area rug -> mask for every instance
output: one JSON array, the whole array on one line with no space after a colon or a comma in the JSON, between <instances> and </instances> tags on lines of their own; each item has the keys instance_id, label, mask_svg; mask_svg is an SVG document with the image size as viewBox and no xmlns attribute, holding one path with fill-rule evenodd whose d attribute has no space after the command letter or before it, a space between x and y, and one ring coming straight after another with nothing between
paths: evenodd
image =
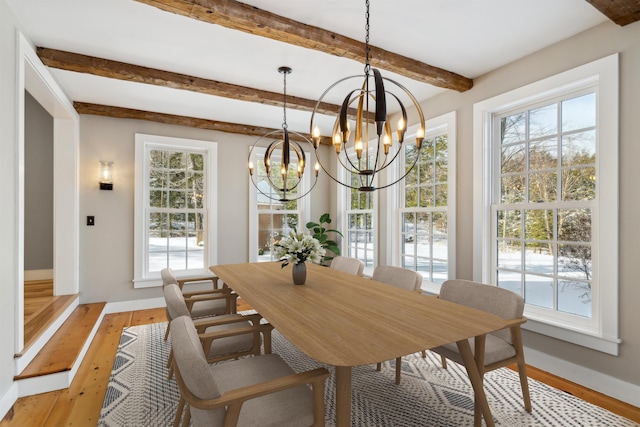
<instances>
[{"instance_id":1,"label":"area rug","mask_svg":"<svg viewBox=\"0 0 640 427\"><path fill-rule=\"evenodd\" d=\"M398 427L457 427L473 425L473 393L464 368L452 362L448 364L448 369L442 369L439 364L439 357L427 351L428 359L422 359L419 353L403 357L401 385L394 385L395 366L393 361L383 363L382 371L378 373L373 365L354 368L352 378L352 426L367 427L393 426ZM167 379L166 363L171 345L163 340L166 322L127 328L123 331L103 405L98 426L111 427L171 426L179 396L175 381ZM529 380L533 411L531 415L524 411L517 372L504 368L485 374L485 388L496 426L548 426L631 427L640 425L535 380ZM273 334L273 351L277 353L297 371L312 369L323 365L307 357L275 330ZM329 368L333 375L327 380L325 390L327 427L335 424L335 388L333 369Z\"/></svg>"}]
</instances>

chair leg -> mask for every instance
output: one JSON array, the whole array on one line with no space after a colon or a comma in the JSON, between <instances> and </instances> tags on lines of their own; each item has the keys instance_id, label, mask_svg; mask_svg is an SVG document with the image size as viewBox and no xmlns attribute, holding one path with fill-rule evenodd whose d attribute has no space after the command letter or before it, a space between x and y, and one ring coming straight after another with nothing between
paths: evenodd
<instances>
[{"instance_id":1,"label":"chair leg","mask_svg":"<svg viewBox=\"0 0 640 427\"><path fill-rule=\"evenodd\" d=\"M400 357L398 358L396 358L395 375L395 381L396 385L399 385L401 381L401 376L402 358Z\"/></svg>"},{"instance_id":2,"label":"chair leg","mask_svg":"<svg viewBox=\"0 0 640 427\"><path fill-rule=\"evenodd\" d=\"M425 359L426 357L426 350L422 350L421 353L422 358Z\"/></svg>"},{"instance_id":3,"label":"chair leg","mask_svg":"<svg viewBox=\"0 0 640 427\"><path fill-rule=\"evenodd\" d=\"M190 411L190 407L187 403L186 405L185 403L186 409L182 424L182 427L189 427L191 418Z\"/></svg>"},{"instance_id":4,"label":"chair leg","mask_svg":"<svg viewBox=\"0 0 640 427\"><path fill-rule=\"evenodd\" d=\"M376 366L376 371L381 371L381 362L378 362Z\"/></svg>"},{"instance_id":5,"label":"chair leg","mask_svg":"<svg viewBox=\"0 0 640 427\"><path fill-rule=\"evenodd\" d=\"M516 349L517 355L517 364L525 410L531 414L532 409L528 384L528 380L526 372L526 368L520 327L511 328L513 344Z\"/></svg>"},{"instance_id":6,"label":"chair leg","mask_svg":"<svg viewBox=\"0 0 640 427\"><path fill-rule=\"evenodd\" d=\"M441 363L443 368L446 369L447 369L447 362L445 357L441 355Z\"/></svg>"},{"instance_id":7,"label":"chair leg","mask_svg":"<svg viewBox=\"0 0 640 427\"><path fill-rule=\"evenodd\" d=\"M186 405L186 403L183 397L181 396L179 400L178 406L176 409L176 413L173 425L173 427L179 427L182 416L183 411Z\"/></svg>"},{"instance_id":8,"label":"chair leg","mask_svg":"<svg viewBox=\"0 0 640 427\"><path fill-rule=\"evenodd\" d=\"M517 366L518 364L518 369L520 380L523 398L525 408L526 412L530 413L532 412L532 408L529 391L528 384L528 380L526 372L526 366L524 361L518 361Z\"/></svg>"},{"instance_id":9,"label":"chair leg","mask_svg":"<svg viewBox=\"0 0 640 427\"><path fill-rule=\"evenodd\" d=\"M164 338L165 341L167 341L169 336L170 330L170 325L168 322Z\"/></svg>"}]
</instances>

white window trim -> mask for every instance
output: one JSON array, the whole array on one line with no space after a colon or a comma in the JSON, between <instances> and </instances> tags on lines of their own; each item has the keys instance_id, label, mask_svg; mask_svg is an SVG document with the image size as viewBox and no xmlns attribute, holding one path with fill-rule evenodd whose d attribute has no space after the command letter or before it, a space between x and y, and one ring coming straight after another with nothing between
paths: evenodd
<instances>
[{"instance_id":1,"label":"white window trim","mask_svg":"<svg viewBox=\"0 0 640 427\"><path fill-rule=\"evenodd\" d=\"M453 280L456 276L456 179L457 174L456 167L457 159L456 112L453 111L425 121L425 139L447 132L448 144L448 175L447 179L448 191L447 219L448 229L448 278ZM404 185L401 185L402 191L393 193L398 194L389 206L396 206L393 223L394 237L390 241L394 265L401 265L401 248L400 239L402 235L401 213L406 210L401 204L404 200ZM422 291L433 294L439 294L441 285L424 279L422 286ZM418 129L418 124L408 128L407 135L415 135ZM400 176L401 171L399 166L394 168L395 180ZM404 153L402 162L404 166Z\"/></svg>"},{"instance_id":2,"label":"white window trim","mask_svg":"<svg viewBox=\"0 0 640 427\"><path fill-rule=\"evenodd\" d=\"M489 220L491 200L490 188L491 136L492 116L497 113L537 101L590 84L597 84L598 109L597 144L597 164L598 206L593 210L598 222L597 233L593 236L594 280L598 285L593 294L594 301L598 298L593 315L593 324L588 328L542 319L534 309L526 307L525 314L529 319L523 328L617 356L619 347L618 302L619 285L618 270L618 104L619 92L618 77L618 53L609 56L478 103L474 104L474 160L473 213L474 220L473 239L473 279L487 283L490 279L490 255L492 240ZM616 173L605 173L613 169Z\"/></svg>"},{"instance_id":3,"label":"white window trim","mask_svg":"<svg viewBox=\"0 0 640 427\"><path fill-rule=\"evenodd\" d=\"M249 252L249 262L258 262L258 218L257 199L258 191L249 177L248 187L249 185L249 242L248 246ZM306 225L310 220L310 200L311 194L307 195L298 200L299 224L298 231L304 232L307 231ZM302 187L300 191L304 194L309 190L311 184L310 175L313 171L308 167L302 177ZM266 148L262 147L256 147L253 151L253 156L264 156ZM305 151L305 158L310 159L310 152Z\"/></svg>"},{"instance_id":4,"label":"white window trim","mask_svg":"<svg viewBox=\"0 0 640 427\"><path fill-rule=\"evenodd\" d=\"M135 288L144 288L161 286L162 282L159 274L149 277L143 276L146 270L145 265L148 258L148 248L146 244L146 235L145 202L148 189L144 173L148 168L145 150L147 146L153 145L165 148L179 147L183 149L206 150L205 158L207 171L206 184L207 199L206 212L207 234L205 252L205 264L212 265L217 264L217 249L215 245L217 233L217 142L143 134L135 133L135 177L134 240L134 277L133 282ZM197 276L210 274L207 266L201 270L191 270L188 276Z\"/></svg>"}]
</instances>

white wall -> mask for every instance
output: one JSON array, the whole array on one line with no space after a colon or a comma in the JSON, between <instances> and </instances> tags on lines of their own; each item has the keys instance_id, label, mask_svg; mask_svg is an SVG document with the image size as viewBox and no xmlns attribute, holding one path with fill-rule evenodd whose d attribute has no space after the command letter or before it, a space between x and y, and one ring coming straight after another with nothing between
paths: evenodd
<instances>
[{"instance_id":1,"label":"white wall","mask_svg":"<svg viewBox=\"0 0 640 427\"><path fill-rule=\"evenodd\" d=\"M640 236L640 223L637 218L640 207L637 185L640 181L640 169L637 165L640 155L640 121L637 116L640 111L640 22L623 27L607 22L599 26L475 79L473 88L465 93L446 93L422 104L427 117L434 117L453 110L457 111L458 134L457 165L458 176L457 201L457 277L472 279L472 250L473 224L472 207L473 167L472 163L473 141L472 136L473 104L519 87L620 51L620 286L620 333L622 340L619 357L613 356L534 333L524 331L524 344L533 350L532 355L543 355L550 360L571 362L577 366L575 372L559 369L555 373L583 383L587 376L597 372L640 387L640 370L637 365L640 358L640 335L637 331L640 320L640 312L637 308L640 297L638 251ZM553 372L563 363L541 362L546 364L540 368Z\"/></svg>"},{"instance_id":2,"label":"white wall","mask_svg":"<svg viewBox=\"0 0 640 427\"><path fill-rule=\"evenodd\" d=\"M219 238L213 249L218 251L218 264L248 262L248 193L249 177L246 164L249 148L258 138L138 120L118 119L87 115L82 115L80 122L80 266L81 302L107 301L112 302L162 297L161 288L134 289L131 281L133 276L134 150L134 134L140 133L214 141L218 143L218 212L211 217L218 221ZM318 183L310 195L311 201L311 219L316 219L330 208L328 178L321 175ZM98 160L114 161L114 191L100 191L97 182ZM86 218L89 214L95 216L95 226L86 226Z\"/></svg>"},{"instance_id":3,"label":"white wall","mask_svg":"<svg viewBox=\"0 0 640 427\"><path fill-rule=\"evenodd\" d=\"M0 281L0 325L0 342L4 344L0 346L0 416L4 416L17 397L17 390L13 385L14 352L16 307L15 308L16 286L18 279L17 253L18 239L16 227L17 222L18 172L18 157L16 72L17 68L16 57L16 36L17 20L4 0L0 0L0 194L2 206L0 210L0 269L2 273Z\"/></svg>"}]
</instances>

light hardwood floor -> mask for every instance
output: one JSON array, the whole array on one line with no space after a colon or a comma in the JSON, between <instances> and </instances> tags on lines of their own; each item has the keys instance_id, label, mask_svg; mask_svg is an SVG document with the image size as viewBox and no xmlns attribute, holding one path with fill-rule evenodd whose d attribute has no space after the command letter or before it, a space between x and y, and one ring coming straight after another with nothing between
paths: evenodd
<instances>
[{"instance_id":1,"label":"light hardwood floor","mask_svg":"<svg viewBox=\"0 0 640 427\"><path fill-rule=\"evenodd\" d=\"M25 427L95 426L98 420L108 381L114 360L122 329L126 327L166 321L164 308L121 313L106 315L70 388L66 389L18 399L14 407L0 423L0 427L16 426ZM541 381L635 421L640 423L640 408L632 406L534 368L528 367L529 377ZM239 302L238 311L251 308Z\"/></svg>"}]
</instances>

